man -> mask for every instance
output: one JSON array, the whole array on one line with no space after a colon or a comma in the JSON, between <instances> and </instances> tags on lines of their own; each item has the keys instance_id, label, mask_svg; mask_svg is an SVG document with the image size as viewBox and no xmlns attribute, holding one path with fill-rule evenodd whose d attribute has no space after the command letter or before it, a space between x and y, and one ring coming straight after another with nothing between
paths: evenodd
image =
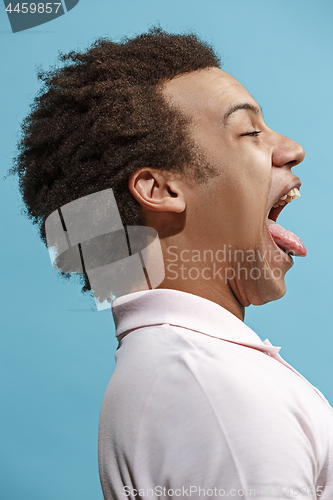
<instances>
[{"instance_id":1,"label":"man","mask_svg":"<svg viewBox=\"0 0 333 500\"><path fill-rule=\"evenodd\" d=\"M116 366L104 398L100 417L99 450L100 476L105 499L177 497L287 498L299 495L304 498L332 498L333 474L333 411L324 397L278 355L279 348L261 339L243 323L245 306L260 305L285 295L284 275L292 266L292 255L306 255L305 247L298 237L275 223L281 210L299 195L300 181L291 170L305 158L302 146L266 127L259 105L240 83L220 69L214 51L193 36L169 35L157 28L144 35L120 44L101 40L88 52L61 57L75 63L43 76L47 89L27 121L16 169L30 216L41 223L41 235L45 238L44 222L50 213L71 201L112 186L124 224L144 224L157 230L165 262L165 278L157 289L136 292L117 298L112 305L119 343Z\"/></svg>"}]
</instances>

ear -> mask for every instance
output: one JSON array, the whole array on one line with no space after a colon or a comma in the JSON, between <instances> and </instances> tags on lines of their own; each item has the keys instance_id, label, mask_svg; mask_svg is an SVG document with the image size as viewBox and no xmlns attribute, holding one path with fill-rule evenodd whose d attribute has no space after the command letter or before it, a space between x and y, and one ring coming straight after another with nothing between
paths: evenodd
<instances>
[{"instance_id":1,"label":"ear","mask_svg":"<svg viewBox=\"0 0 333 500\"><path fill-rule=\"evenodd\" d=\"M129 181L129 188L131 193L140 204L144 208L156 211L181 213L185 210L186 206L182 184L179 179L171 179L169 173L146 168L138 170L132 175Z\"/></svg>"}]
</instances>

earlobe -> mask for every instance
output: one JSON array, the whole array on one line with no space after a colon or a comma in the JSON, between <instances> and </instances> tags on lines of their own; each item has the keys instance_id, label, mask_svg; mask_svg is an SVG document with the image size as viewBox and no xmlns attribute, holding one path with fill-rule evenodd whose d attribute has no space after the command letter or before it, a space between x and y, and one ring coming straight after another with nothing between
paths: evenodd
<instances>
[{"instance_id":1,"label":"earlobe","mask_svg":"<svg viewBox=\"0 0 333 500\"><path fill-rule=\"evenodd\" d=\"M131 177L129 181L129 188L131 193L134 197L144 208L156 211L159 211L180 213L185 210L186 206L183 192L179 181L170 179L166 172L161 172L150 169L143 169L135 172Z\"/></svg>"}]
</instances>

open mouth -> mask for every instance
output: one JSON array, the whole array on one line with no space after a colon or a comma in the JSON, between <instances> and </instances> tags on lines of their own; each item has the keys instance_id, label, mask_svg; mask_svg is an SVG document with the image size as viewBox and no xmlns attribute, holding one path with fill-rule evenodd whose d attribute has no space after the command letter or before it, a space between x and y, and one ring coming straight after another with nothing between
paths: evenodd
<instances>
[{"instance_id":1,"label":"open mouth","mask_svg":"<svg viewBox=\"0 0 333 500\"><path fill-rule=\"evenodd\" d=\"M300 238L290 231L284 228L276 222L279 215L285 206L293 200L298 198L300 195L298 188L294 187L282 195L280 197L273 205L269 212L267 221L268 229L275 243L279 248L281 250L291 256L306 256L306 249Z\"/></svg>"}]
</instances>

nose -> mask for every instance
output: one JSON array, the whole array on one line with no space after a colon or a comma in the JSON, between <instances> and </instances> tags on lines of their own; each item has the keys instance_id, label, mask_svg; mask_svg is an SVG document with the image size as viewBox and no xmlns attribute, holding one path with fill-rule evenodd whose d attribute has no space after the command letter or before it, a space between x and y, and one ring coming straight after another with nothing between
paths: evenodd
<instances>
[{"instance_id":1,"label":"nose","mask_svg":"<svg viewBox=\"0 0 333 500\"><path fill-rule=\"evenodd\" d=\"M293 140L279 134L277 134L278 136L276 144L273 151L272 162L274 166L280 167L285 165L294 166L302 162L305 156L304 150L302 146Z\"/></svg>"}]
</instances>

